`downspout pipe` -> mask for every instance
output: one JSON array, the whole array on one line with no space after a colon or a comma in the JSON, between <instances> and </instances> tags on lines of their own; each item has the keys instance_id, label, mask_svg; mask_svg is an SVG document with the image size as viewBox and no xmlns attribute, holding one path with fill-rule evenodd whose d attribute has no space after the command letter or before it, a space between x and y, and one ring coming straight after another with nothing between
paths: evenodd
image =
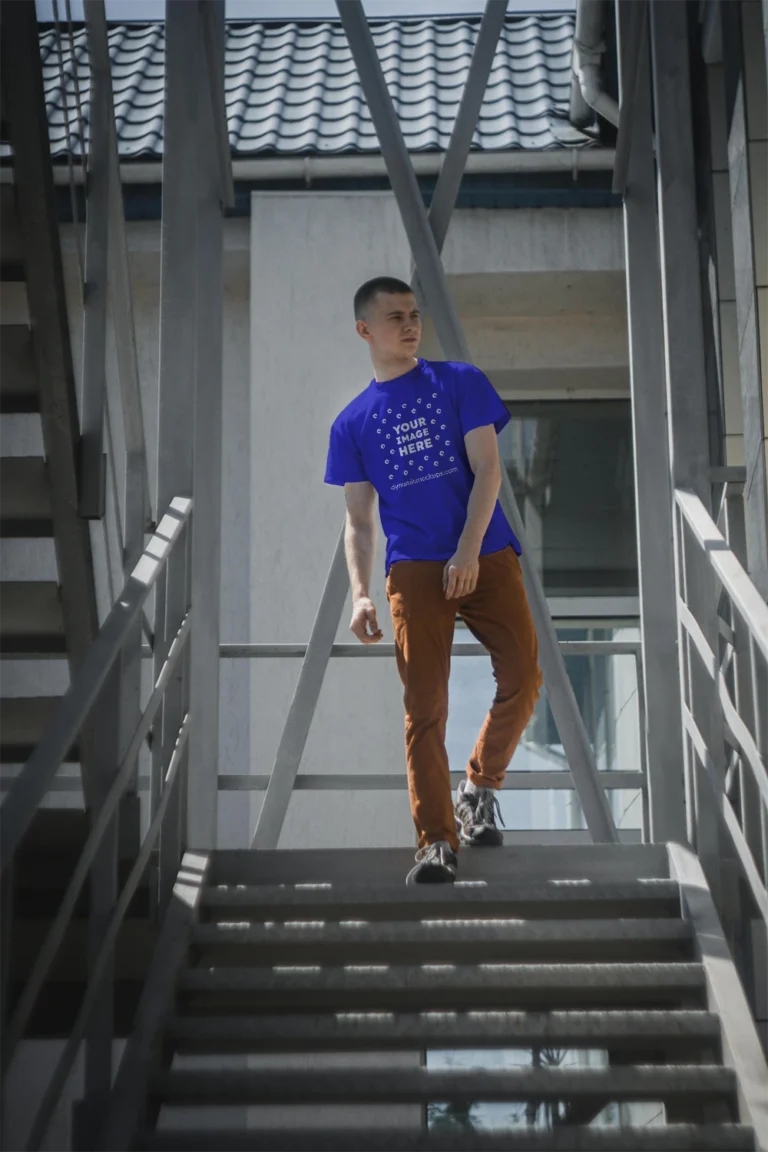
<instances>
[{"instance_id":1,"label":"downspout pipe","mask_svg":"<svg viewBox=\"0 0 768 1152\"><path fill-rule=\"evenodd\" d=\"M577 127L584 127L589 121L585 113L585 106L593 110L617 128L619 124L619 107L617 101L603 90L600 59L606 48L603 38L604 26L604 0L578 0L572 62L574 81L571 94L570 119Z\"/></svg>"}]
</instances>

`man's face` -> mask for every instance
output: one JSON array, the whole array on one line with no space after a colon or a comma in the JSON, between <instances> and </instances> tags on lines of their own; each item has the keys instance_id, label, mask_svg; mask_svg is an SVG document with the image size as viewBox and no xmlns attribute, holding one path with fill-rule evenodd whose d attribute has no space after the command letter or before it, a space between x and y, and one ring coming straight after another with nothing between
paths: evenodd
<instances>
[{"instance_id":1,"label":"man's face","mask_svg":"<svg viewBox=\"0 0 768 1152\"><path fill-rule=\"evenodd\" d=\"M382 355L397 357L417 354L422 332L421 318L415 297L412 293L388 294L379 292L369 308L367 317L357 321L357 332L370 344L372 352Z\"/></svg>"}]
</instances>

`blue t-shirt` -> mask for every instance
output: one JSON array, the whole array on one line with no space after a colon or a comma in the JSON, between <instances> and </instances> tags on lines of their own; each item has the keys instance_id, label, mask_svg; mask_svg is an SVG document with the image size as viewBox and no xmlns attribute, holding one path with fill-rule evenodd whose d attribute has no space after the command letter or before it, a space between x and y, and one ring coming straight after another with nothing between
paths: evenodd
<instances>
[{"instance_id":1,"label":"blue t-shirt","mask_svg":"<svg viewBox=\"0 0 768 1152\"><path fill-rule=\"evenodd\" d=\"M399 560L448 560L455 552L466 522L468 504L474 477L465 448L464 435L477 427L493 424L497 433L509 422L511 416L487 377L476 367L463 363L420 360L416 366L404 375L381 383L375 380L343 409L331 427L325 482L342 486L349 482L369 481L378 492L381 523L386 538L385 573ZM518 554L522 551L497 500L479 554L494 552L511 545Z\"/></svg>"}]
</instances>

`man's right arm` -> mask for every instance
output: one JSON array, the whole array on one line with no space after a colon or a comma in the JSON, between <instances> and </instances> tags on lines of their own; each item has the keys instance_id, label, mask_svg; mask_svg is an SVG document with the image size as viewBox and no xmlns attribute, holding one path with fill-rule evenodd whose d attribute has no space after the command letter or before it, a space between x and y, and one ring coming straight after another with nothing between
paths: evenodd
<instances>
[{"instance_id":1,"label":"man's right arm","mask_svg":"<svg viewBox=\"0 0 768 1152\"><path fill-rule=\"evenodd\" d=\"M345 533L345 552L352 592L353 612L350 630L364 643L375 643L384 635L378 627L375 607L370 599L369 595L376 541L375 518L375 489L369 481L344 484L347 509Z\"/></svg>"}]
</instances>

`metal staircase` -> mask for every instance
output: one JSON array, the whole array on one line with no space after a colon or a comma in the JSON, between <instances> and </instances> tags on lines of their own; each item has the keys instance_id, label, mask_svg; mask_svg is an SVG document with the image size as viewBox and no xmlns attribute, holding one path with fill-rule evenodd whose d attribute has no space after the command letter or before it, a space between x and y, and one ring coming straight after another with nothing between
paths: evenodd
<instances>
[{"instance_id":1,"label":"metal staircase","mask_svg":"<svg viewBox=\"0 0 768 1152\"><path fill-rule=\"evenodd\" d=\"M462 852L457 886L405 889L412 853L400 850L276 851L347 591L342 530L250 852L217 849L222 205L233 201L223 80L223 3L168 4L156 524L150 514L103 3L85 0L93 84L103 84L104 105L93 97L95 130L104 132L90 156L110 167L110 179L88 181L89 227L108 252L128 464L122 586L98 626L33 0L3 5L3 120L11 125L15 192L2 186L3 323L0 404L4 416L37 422L35 448L2 461L0 528L6 540L54 542L57 567L3 583L0 645L3 656L68 659L73 675L65 698L30 694L2 702L2 760L25 761L0 809L0 872L2 873L2 1072L6 1091L32 1037L64 1041L26 1120L25 1149L44 1144L82 1050L83 1100L77 1102L71 1144L81 1149L768 1149L768 1068L729 945L733 926L768 920L768 807L761 687L768 670L768 611L701 499L675 481L672 505L678 539L684 543L673 599L680 651L686 656L681 708L674 711L684 768L688 845L620 843L536 572L530 572L548 692L593 843ZM439 255L492 60L504 6L490 0L456 130L428 218L364 18L357 0L345 0L340 15L365 88L426 297L447 355L465 356ZM93 383L104 415L102 349L107 260L90 284L87 305ZM84 744L86 812L43 811L44 800ZM653 839L667 841L663 764L650 762ZM504 502L519 537L519 513L507 477ZM142 624L153 673L141 684ZM646 659L646 674L669 684L670 670ZM138 779L147 794L139 835Z\"/></svg>"},{"instance_id":2,"label":"metal staircase","mask_svg":"<svg viewBox=\"0 0 768 1152\"><path fill-rule=\"evenodd\" d=\"M696 859L683 849L648 846L513 849L462 851L460 884L407 890L401 882L411 854L400 850L215 852L206 863L185 860L176 897L194 890L181 946L178 921L161 938L99 1147L129 1149L333 1150L500 1149L508 1150L755 1149L754 1131L738 1117L760 1112L759 1098L722 1059L728 1049L714 1005L716 974L701 910L689 905L689 886L703 881ZM506 1122L474 1125L469 1118L472 1104L508 1104ZM435 1066L444 1051L472 1053L464 1067ZM430 1106L454 1107L455 1123L440 1123ZM654 1104L638 1120L625 1105ZM235 1109L227 1127L216 1123L222 1108ZM555 1050L560 1058L548 1066L535 1056Z\"/></svg>"},{"instance_id":3,"label":"metal staircase","mask_svg":"<svg viewBox=\"0 0 768 1152\"><path fill-rule=\"evenodd\" d=\"M13 182L0 185L0 512L0 554L2 561L0 592L0 657L1 661L67 659L71 673L79 666L98 632L97 600L88 524L78 513L79 423L55 205L45 109L36 72L9 48L1 54L2 101L14 157ZM4 664L0 694L0 764L23 764L44 733L59 697L43 695L21 665ZM75 747L67 752L70 759L79 756ZM9 45L10 29L2 42Z\"/></svg>"}]
</instances>

